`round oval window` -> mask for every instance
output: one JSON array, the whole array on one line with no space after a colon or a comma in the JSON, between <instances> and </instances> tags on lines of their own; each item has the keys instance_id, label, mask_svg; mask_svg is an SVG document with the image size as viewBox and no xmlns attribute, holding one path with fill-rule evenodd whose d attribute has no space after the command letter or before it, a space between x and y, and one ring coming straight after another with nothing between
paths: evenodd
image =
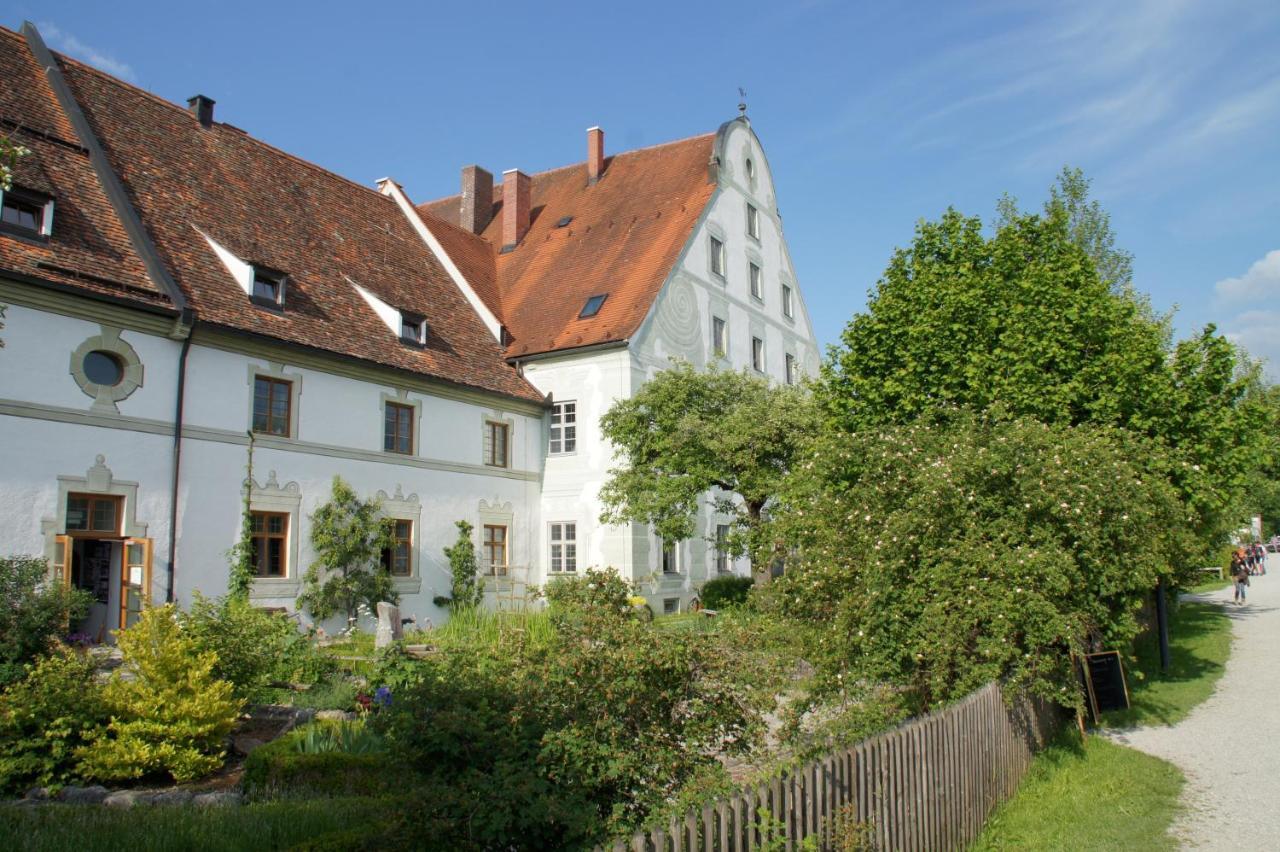
<instances>
[{"instance_id":1,"label":"round oval window","mask_svg":"<svg viewBox=\"0 0 1280 852\"><path fill-rule=\"evenodd\" d=\"M83 368L86 378L91 382L98 385L111 387L120 383L124 375L124 367L119 357L112 353L98 350L87 353L83 362Z\"/></svg>"}]
</instances>

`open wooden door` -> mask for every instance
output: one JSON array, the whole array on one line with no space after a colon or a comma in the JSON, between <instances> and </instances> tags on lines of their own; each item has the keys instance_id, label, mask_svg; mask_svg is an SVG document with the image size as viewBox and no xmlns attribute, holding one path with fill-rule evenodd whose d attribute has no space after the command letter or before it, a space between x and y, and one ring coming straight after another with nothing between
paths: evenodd
<instances>
[{"instance_id":1,"label":"open wooden door","mask_svg":"<svg viewBox=\"0 0 1280 852\"><path fill-rule=\"evenodd\" d=\"M55 540L54 569L62 579L65 586L70 587L71 583L72 549L72 540L70 536L64 535L56 535Z\"/></svg>"},{"instance_id":2,"label":"open wooden door","mask_svg":"<svg viewBox=\"0 0 1280 852\"><path fill-rule=\"evenodd\" d=\"M124 540L124 552L121 564L122 569L120 605L120 627L125 630L137 622L143 610L149 603L152 567L152 538L132 538Z\"/></svg>"}]
</instances>

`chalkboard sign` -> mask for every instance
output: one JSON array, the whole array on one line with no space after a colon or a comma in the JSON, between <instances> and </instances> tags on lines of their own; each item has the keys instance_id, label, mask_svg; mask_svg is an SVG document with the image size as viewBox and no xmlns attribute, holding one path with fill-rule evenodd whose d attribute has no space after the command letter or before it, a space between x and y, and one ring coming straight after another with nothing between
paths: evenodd
<instances>
[{"instance_id":1,"label":"chalkboard sign","mask_svg":"<svg viewBox=\"0 0 1280 852\"><path fill-rule=\"evenodd\" d=\"M1080 676L1087 700L1087 705L1094 722L1098 721L1100 714L1108 711L1128 709L1130 704L1121 657L1118 651L1108 651L1092 654L1084 655L1080 669Z\"/></svg>"}]
</instances>

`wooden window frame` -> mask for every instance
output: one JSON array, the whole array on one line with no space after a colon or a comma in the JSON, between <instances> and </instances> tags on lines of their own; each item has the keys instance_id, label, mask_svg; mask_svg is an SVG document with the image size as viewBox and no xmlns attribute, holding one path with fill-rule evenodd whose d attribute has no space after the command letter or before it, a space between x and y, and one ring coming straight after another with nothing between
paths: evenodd
<instances>
[{"instance_id":1,"label":"wooden window frame","mask_svg":"<svg viewBox=\"0 0 1280 852\"><path fill-rule=\"evenodd\" d=\"M553 403L550 416L549 431L548 453L552 455L570 455L576 453L576 399ZM572 406L572 411L565 411L568 406ZM572 435L568 434L572 429Z\"/></svg>"},{"instance_id":2,"label":"wooden window frame","mask_svg":"<svg viewBox=\"0 0 1280 852\"><path fill-rule=\"evenodd\" d=\"M711 256L710 268L712 273L722 279L726 277L725 263L726 259L725 243L723 239L713 234L709 238L709 248Z\"/></svg>"},{"instance_id":3,"label":"wooden window frame","mask_svg":"<svg viewBox=\"0 0 1280 852\"><path fill-rule=\"evenodd\" d=\"M794 291L788 284L782 284L781 289L783 314L788 319L794 319Z\"/></svg>"},{"instance_id":4,"label":"wooden window frame","mask_svg":"<svg viewBox=\"0 0 1280 852\"><path fill-rule=\"evenodd\" d=\"M415 451L414 440L416 412L416 407L411 404L389 401L385 401L384 406L384 451L395 454L412 456ZM404 413L408 415L407 434L401 432L401 418ZM407 449L400 449L401 439L407 439ZM393 425L392 417L394 413L394 424L393 431L388 431Z\"/></svg>"},{"instance_id":5,"label":"wooden window frame","mask_svg":"<svg viewBox=\"0 0 1280 852\"><path fill-rule=\"evenodd\" d=\"M266 375L255 375L252 403L253 407L251 417L252 430L257 434L288 438L292 435L293 417L293 381ZM283 431L275 431L271 428L274 422L273 407L277 397L276 390L278 386L283 388L284 398L286 402ZM266 429L258 429L258 382L266 382L269 388L266 403Z\"/></svg>"},{"instance_id":6,"label":"wooden window frame","mask_svg":"<svg viewBox=\"0 0 1280 852\"><path fill-rule=\"evenodd\" d=\"M748 274L749 282L749 292L752 298L758 302L763 302L763 270L761 265L753 261L749 261L749 270Z\"/></svg>"},{"instance_id":7,"label":"wooden window frame","mask_svg":"<svg viewBox=\"0 0 1280 852\"><path fill-rule=\"evenodd\" d=\"M286 579L290 577L289 552L289 544L291 517L290 512L251 510L253 525L251 537L255 579ZM269 547L262 546L273 539L282 541L280 548L281 573L277 574L266 573L269 568L269 564L264 565L264 560L269 560ZM279 533L269 532L269 519L274 517L283 518L283 531ZM256 522L260 516L263 521L262 531L257 530Z\"/></svg>"},{"instance_id":8,"label":"wooden window frame","mask_svg":"<svg viewBox=\"0 0 1280 852\"><path fill-rule=\"evenodd\" d=\"M121 539L126 537L122 531L124 517L124 496L82 492L68 492L66 499L68 506L72 499L83 499L87 501L86 512L86 528L80 529L66 528L65 533L71 537L99 539ZM99 503L110 503L114 505L114 527L106 530L93 528L94 506Z\"/></svg>"},{"instance_id":9,"label":"wooden window frame","mask_svg":"<svg viewBox=\"0 0 1280 852\"><path fill-rule=\"evenodd\" d=\"M511 427L509 423L493 420L485 420L484 451L484 462L486 466L505 469L510 467L511 447L510 448ZM503 452L501 460L498 459L497 448L498 444L497 439L498 430L501 431Z\"/></svg>"},{"instance_id":10,"label":"wooden window frame","mask_svg":"<svg viewBox=\"0 0 1280 852\"><path fill-rule=\"evenodd\" d=\"M14 185L10 189L0 191L0 232L41 241L47 241L51 235L54 203L52 197L45 194ZM3 221L3 208L7 203L19 208L24 207L37 209L35 228L28 228L18 224Z\"/></svg>"},{"instance_id":11,"label":"wooden window frame","mask_svg":"<svg viewBox=\"0 0 1280 852\"><path fill-rule=\"evenodd\" d=\"M748 236L758 241L760 238L760 231L759 212L757 208L748 202L746 206L746 228Z\"/></svg>"},{"instance_id":12,"label":"wooden window frame","mask_svg":"<svg viewBox=\"0 0 1280 852\"><path fill-rule=\"evenodd\" d=\"M764 373L766 364L765 355L765 346L763 338L752 336L752 344L751 357L752 369L759 373Z\"/></svg>"},{"instance_id":13,"label":"wooden window frame","mask_svg":"<svg viewBox=\"0 0 1280 852\"><path fill-rule=\"evenodd\" d=\"M385 523L389 526L390 542L389 546L383 548L380 557L381 566L394 578L409 578L413 576L413 554L414 520L407 518L386 518ZM404 545L404 557L405 569L402 573L396 570L397 549L400 545ZM401 537L399 528L401 524L407 525L406 537Z\"/></svg>"},{"instance_id":14,"label":"wooden window frame","mask_svg":"<svg viewBox=\"0 0 1280 852\"><path fill-rule=\"evenodd\" d=\"M483 524L482 529L482 552L484 559L484 570L488 576L507 576L509 571L509 529L507 525L499 524ZM501 563L494 559L497 543L497 537L491 531L501 530Z\"/></svg>"},{"instance_id":15,"label":"wooden window frame","mask_svg":"<svg viewBox=\"0 0 1280 852\"><path fill-rule=\"evenodd\" d=\"M285 302L285 295L288 278L286 274L265 267L253 266L250 282L250 301L256 305L277 311L283 311ZM275 289L275 298L259 294L259 281Z\"/></svg>"},{"instance_id":16,"label":"wooden window frame","mask_svg":"<svg viewBox=\"0 0 1280 852\"><path fill-rule=\"evenodd\" d=\"M712 315L712 346L714 355L720 357L725 357L728 353L728 327L727 320L718 316Z\"/></svg>"},{"instance_id":17,"label":"wooden window frame","mask_svg":"<svg viewBox=\"0 0 1280 852\"><path fill-rule=\"evenodd\" d=\"M664 539L659 539L661 543L661 567L663 576L675 576L680 574L679 541L673 541L669 542ZM670 554L670 560L668 560L668 554Z\"/></svg>"}]
</instances>

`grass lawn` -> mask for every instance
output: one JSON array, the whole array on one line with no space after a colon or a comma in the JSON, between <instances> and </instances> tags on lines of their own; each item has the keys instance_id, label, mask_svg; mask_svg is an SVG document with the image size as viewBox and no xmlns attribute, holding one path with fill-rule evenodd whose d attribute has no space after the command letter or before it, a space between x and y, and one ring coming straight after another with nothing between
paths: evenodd
<instances>
[{"instance_id":1,"label":"grass lawn","mask_svg":"<svg viewBox=\"0 0 1280 852\"><path fill-rule=\"evenodd\" d=\"M286 849L305 842L329 842L325 849L353 848L361 839L383 828L397 814L397 803L383 798L291 800L204 809L192 807L139 807L125 811L96 806L51 805L34 808L0 807L0 835L14 838L22 850L58 852L73 849L83 852L127 850L134 852L162 852L166 850L263 850Z\"/></svg>"},{"instance_id":2,"label":"grass lawn","mask_svg":"<svg viewBox=\"0 0 1280 852\"><path fill-rule=\"evenodd\" d=\"M1159 850L1177 848L1166 832L1178 810L1184 775L1172 764L1091 735L1083 745L1075 728L1067 728L1036 760L1014 799L997 809L989 821L973 850L1071 849Z\"/></svg>"},{"instance_id":3,"label":"grass lawn","mask_svg":"<svg viewBox=\"0 0 1280 852\"><path fill-rule=\"evenodd\" d=\"M1104 724L1109 727L1173 724L1186 717L1191 709L1209 697L1224 670L1231 643L1231 621L1217 605L1184 602L1170 612L1170 637L1171 665L1169 673L1160 673L1158 639L1154 632L1145 637L1136 650L1137 661L1127 661L1126 666L1132 706L1129 710L1104 714Z\"/></svg>"}]
</instances>

